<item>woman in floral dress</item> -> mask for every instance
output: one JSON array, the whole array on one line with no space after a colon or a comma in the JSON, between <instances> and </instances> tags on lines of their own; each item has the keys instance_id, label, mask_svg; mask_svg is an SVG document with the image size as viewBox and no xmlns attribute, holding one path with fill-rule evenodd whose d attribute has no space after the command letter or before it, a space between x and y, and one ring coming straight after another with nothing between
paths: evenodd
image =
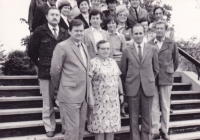
<instances>
[{"instance_id":1,"label":"woman in floral dress","mask_svg":"<svg viewBox=\"0 0 200 140\"><path fill-rule=\"evenodd\" d=\"M120 131L121 126L120 107L120 100L122 104L124 99L123 96L123 92L122 85L120 77L119 77L121 73L115 60L109 57L111 51L110 48L110 44L108 41L102 40L97 43L98 55L99 53L99 55L91 60L91 69L90 73L93 91L94 101L94 106L93 110L90 110L90 113L88 121L88 129L91 133L95 133L95 140L104 140L104 136L106 140L113 140L114 138L114 132Z\"/></svg>"}]
</instances>

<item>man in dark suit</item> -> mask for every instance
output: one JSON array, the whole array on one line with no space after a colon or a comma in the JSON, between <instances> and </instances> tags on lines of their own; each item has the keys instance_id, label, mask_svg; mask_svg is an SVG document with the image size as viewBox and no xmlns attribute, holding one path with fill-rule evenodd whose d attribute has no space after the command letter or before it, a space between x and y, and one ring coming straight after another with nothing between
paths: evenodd
<instances>
[{"instance_id":1,"label":"man in dark suit","mask_svg":"<svg viewBox=\"0 0 200 140\"><path fill-rule=\"evenodd\" d=\"M148 12L144 9L140 7L140 0L130 0L131 7L129 9L128 24L130 28L131 26L131 28L142 19L148 19L146 20L150 21Z\"/></svg>"},{"instance_id":2,"label":"man in dark suit","mask_svg":"<svg viewBox=\"0 0 200 140\"><path fill-rule=\"evenodd\" d=\"M89 79L89 75L90 59L87 51L87 47L82 41L83 36L84 32L84 27L82 21L78 19L73 19L70 24L69 32L71 36L70 38L62 42L57 45L53 54L53 57L51 65L51 71L52 81L54 85L58 91L58 98L60 107L61 119L64 123L65 132L64 136L64 140L82 140L84 135L86 117L87 107L87 103L93 107L94 101L90 102L92 98L88 95L92 95L90 82Z\"/></svg>"},{"instance_id":3,"label":"man in dark suit","mask_svg":"<svg viewBox=\"0 0 200 140\"><path fill-rule=\"evenodd\" d=\"M170 103L171 91L174 79L173 76L174 73L178 67L178 51L177 44L171 39L166 37L165 34L167 30L167 23L163 21L159 21L155 23L156 37L157 38L152 39L149 43L156 46L159 51L158 54L159 62L160 70L159 68L159 73L157 81L158 85L158 90L159 91L155 92L155 95L153 99L152 116L152 132L156 139L159 135L160 114L160 110L159 101L161 104L161 111L162 109L161 116L161 128L162 134L161 132L162 137L164 140L168 140L170 139L168 135L169 124L170 112Z\"/></svg>"},{"instance_id":4,"label":"man in dark suit","mask_svg":"<svg viewBox=\"0 0 200 140\"><path fill-rule=\"evenodd\" d=\"M31 0L29 8L28 19L29 29L32 34L32 21L35 14L36 8L43 5L48 1L46 0Z\"/></svg>"},{"instance_id":5,"label":"man in dark suit","mask_svg":"<svg viewBox=\"0 0 200 140\"><path fill-rule=\"evenodd\" d=\"M47 17L48 24L44 24L44 25L37 28L34 32L31 38L30 45L29 50L28 48L28 53L30 57L34 63L38 68L38 76L40 83L40 93L42 94L43 100L43 114L42 112L44 126L46 131L46 135L49 137L53 137L54 135L55 129L56 127L55 114L53 103L54 96L55 90L51 80L50 71L51 64L51 60L53 53L54 50L57 43L62 41L68 38L69 36L68 32L62 28L58 26L58 25L60 18L60 14L59 9L51 7L47 12L46 19Z\"/></svg>"},{"instance_id":6,"label":"man in dark suit","mask_svg":"<svg viewBox=\"0 0 200 140\"><path fill-rule=\"evenodd\" d=\"M159 69L157 50L154 46L144 43L143 39L144 37L144 27L140 24L136 24L132 29L134 43L130 46L123 49L122 54L121 64L122 80L123 80L125 93L128 99L128 104L130 124L130 140L151 140L151 118L152 104L154 93L156 92L155 79L158 73ZM139 130L139 113L141 113L141 136Z\"/></svg>"},{"instance_id":7,"label":"man in dark suit","mask_svg":"<svg viewBox=\"0 0 200 140\"><path fill-rule=\"evenodd\" d=\"M36 8L34 18L33 16L32 27L32 31L33 31L38 27L42 25L47 23L46 14L47 11L49 7L55 7L56 1L58 0L47 0L47 3L44 3L43 5Z\"/></svg>"}]
</instances>

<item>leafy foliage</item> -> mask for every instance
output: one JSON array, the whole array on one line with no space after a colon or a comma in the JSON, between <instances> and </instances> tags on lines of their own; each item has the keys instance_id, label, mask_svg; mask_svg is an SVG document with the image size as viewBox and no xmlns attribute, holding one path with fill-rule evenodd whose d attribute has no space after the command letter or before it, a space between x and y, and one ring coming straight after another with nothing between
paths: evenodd
<instances>
[{"instance_id":1,"label":"leafy foliage","mask_svg":"<svg viewBox=\"0 0 200 140\"><path fill-rule=\"evenodd\" d=\"M35 70L34 65L30 59L25 52L16 50L17 51L14 51L10 53L9 54L2 67L2 70L5 75L34 75L36 74Z\"/></svg>"}]
</instances>

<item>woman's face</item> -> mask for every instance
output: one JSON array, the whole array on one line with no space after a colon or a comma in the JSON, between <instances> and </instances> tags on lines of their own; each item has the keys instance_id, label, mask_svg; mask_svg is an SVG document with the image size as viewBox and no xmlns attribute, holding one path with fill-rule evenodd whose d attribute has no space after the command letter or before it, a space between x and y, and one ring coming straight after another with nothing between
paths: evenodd
<instances>
[{"instance_id":1,"label":"woman's face","mask_svg":"<svg viewBox=\"0 0 200 140\"><path fill-rule=\"evenodd\" d=\"M81 2L79 8L82 13L84 13L88 12L89 8L89 6L87 2L86 1L82 1L84 2Z\"/></svg>"},{"instance_id":2,"label":"woman's face","mask_svg":"<svg viewBox=\"0 0 200 140\"><path fill-rule=\"evenodd\" d=\"M100 7L101 0L91 0L91 4L93 9L95 9L99 10L99 5Z\"/></svg>"},{"instance_id":3,"label":"woman's face","mask_svg":"<svg viewBox=\"0 0 200 140\"><path fill-rule=\"evenodd\" d=\"M110 21L107 25L108 32L109 30L111 32L116 30L117 24L113 19L112 21Z\"/></svg>"},{"instance_id":4,"label":"woman's face","mask_svg":"<svg viewBox=\"0 0 200 140\"><path fill-rule=\"evenodd\" d=\"M98 53L102 59L107 59L110 55L111 50L110 49L110 44L111 43L107 42L103 44L100 44L99 46Z\"/></svg>"},{"instance_id":5,"label":"woman's face","mask_svg":"<svg viewBox=\"0 0 200 140\"><path fill-rule=\"evenodd\" d=\"M127 14L124 10L123 12L120 12L117 16L117 20L122 23L125 23L127 20Z\"/></svg>"},{"instance_id":6,"label":"woman's face","mask_svg":"<svg viewBox=\"0 0 200 140\"><path fill-rule=\"evenodd\" d=\"M71 8L70 6L63 6L61 10L61 14L65 16L68 16L70 14Z\"/></svg>"}]
</instances>

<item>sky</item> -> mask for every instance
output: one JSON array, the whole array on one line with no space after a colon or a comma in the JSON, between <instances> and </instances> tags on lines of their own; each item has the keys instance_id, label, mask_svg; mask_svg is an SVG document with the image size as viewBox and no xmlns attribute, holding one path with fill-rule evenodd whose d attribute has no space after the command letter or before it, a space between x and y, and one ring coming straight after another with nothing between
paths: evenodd
<instances>
[{"instance_id":1,"label":"sky","mask_svg":"<svg viewBox=\"0 0 200 140\"><path fill-rule=\"evenodd\" d=\"M11 51L14 50L25 50L25 46L21 46L21 39L29 35L28 25L24 24L26 23L21 23L20 18L23 18L28 19L28 12L30 1L31 0L0 0L0 18L1 16L0 25L0 44L4 44L3 49L5 49L6 53ZM162 0L163 3L168 4L172 6L173 10L171 13L172 15L171 24L175 24L175 37L178 39L182 38L186 40L192 37L192 36L196 36L200 38L200 0ZM199 4L199 9L196 8L197 4Z\"/></svg>"}]
</instances>

